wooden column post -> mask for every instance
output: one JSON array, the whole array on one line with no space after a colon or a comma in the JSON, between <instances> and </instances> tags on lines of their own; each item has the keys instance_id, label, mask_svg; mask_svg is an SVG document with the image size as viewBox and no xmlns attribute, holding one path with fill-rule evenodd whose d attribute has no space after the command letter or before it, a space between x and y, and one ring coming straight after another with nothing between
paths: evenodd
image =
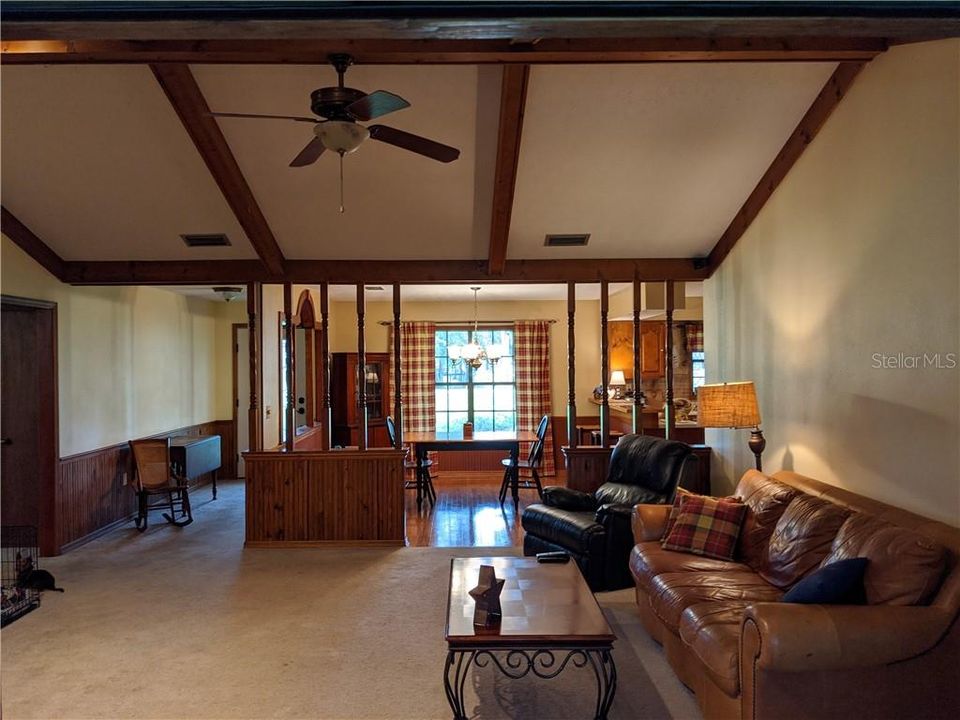
<instances>
[{"instance_id":1,"label":"wooden column post","mask_svg":"<svg viewBox=\"0 0 960 720\"><path fill-rule=\"evenodd\" d=\"M575 347L575 325L576 285L573 281L568 283L567 304L568 326L568 354L567 358L568 368L568 379L567 430L568 446L576 449L578 442L576 400L575 386L576 372Z\"/></svg>"},{"instance_id":2,"label":"wooden column post","mask_svg":"<svg viewBox=\"0 0 960 720\"><path fill-rule=\"evenodd\" d=\"M262 285L258 282L248 282L247 288L248 339L249 371L248 440L248 447L251 452L262 451L263 447L262 420L260 407L261 387L260 365L261 339L261 329Z\"/></svg>"},{"instance_id":3,"label":"wooden column post","mask_svg":"<svg viewBox=\"0 0 960 720\"><path fill-rule=\"evenodd\" d=\"M633 401L632 432L636 434L643 434L642 411L642 389L640 331L640 316L642 300L642 282L638 279L634 279L633 284L633 353L632 357L633 365Z\"/></svg>"},{"instance_id":4,"label":"wooden column post","mask_svg":"<svg viewBox=\"0 0 960 720\"><path fill-rule=\"evenodd\" d=\"M358 444L359 450L366 450L368 426L367 413L366 382L366 374L365 370L366 360L364 321L365 315L365 291L363 283L357 283L356 288L357 322L358 332L357 371L356 385L357 389L357 405Z\"/></svg>"},{"instance_id":5,"label":"wooden column post","mask_svg":"<svg viewBox=\"0 0 960 720\"><path fill-rule=\"evenodd\" d=\"M665 350L666 396L665 419L665 437L671 440L675 435L675 412L673 402L674 396L673 327L674 301L674 283L671 279L665 282L666 299Z\"/></svg>"},{"instance_id":6,"label":"wooden column post","mask_svg":"<svg viewBox=\"0 0 960 720\"><path fill-rule=\"evenodd\" d=\"M325 451L330 450L332 443L331 402L330 379L329 334L329 306L328 283L323 281L320 285L321 341L321 347L320 354L322 387L321 414L321 421L323 426L321 438L321 449Z\"/></svg>"},{"instance_id":7,"label":"wooden column post","mask_svg":"<svg viewBox=\"0 0 960 720\"><path fill-rule=\"evenodd\" d=\"M394 283L393 288L393 361L394 404L395 446L398 450L403 448L402 390L401 385L402 380L401 367L401 288L400 283Z\"/></svg>"},{"instance_id":8,"label":"wooden column post","mask_svg":"<svg viewBox=\"0 0 960 720\"><path fill-rule=\"evenodd\" d=\"M283 308L284 326L283 330L285 341L285 374L286 396L281 401L285 403L283 410L286 420L286 437L282 438L286 451L292 452L294 447L295 425L294 380L295 376L293 344L294 340L292 317L292 283L286 282L283 286Z\"/></svg>"},{"instance_id":9,"label":"wooden column post","mask_svg":"<svg viewBox=\"0 0 960 720\"><path fill-rule=\"evenodd\" d=\"M610 372L609 365L608 311L609 307L609 290L608 281L602 279L600 290L600 321L601 343L601 386L602 394L600 410L601 447L608 448L610 440L609 434L610 430L610 413L608 393L608 385Z\"/></svg>"}]
</instances>

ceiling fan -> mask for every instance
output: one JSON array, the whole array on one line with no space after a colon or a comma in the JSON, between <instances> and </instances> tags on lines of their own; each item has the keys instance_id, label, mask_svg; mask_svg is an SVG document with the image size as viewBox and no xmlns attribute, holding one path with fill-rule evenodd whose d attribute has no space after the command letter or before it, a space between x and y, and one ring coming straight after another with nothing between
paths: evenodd
<instances>
[{"instance_id":1,"label":"ceiling fan","mask_svg":"<svg viewBox=\"0 0 960 720\"><path fill-rule=\"evenodd\" d=\"M327 58L338 74L338 86L315 89L311 94L311 111L321 119L299 116L214 112L209 114L218 117L287 120L314 124L314 137L290 163L290 167L302 167L312 164L327 150L337 152L341 157L356 150L368 137L445 163L453 162L461 152L456 148L388 126L377 124L366 126L357 121L368 121L410 106L409 102L395 94L382 90L367 93L344 85L344 74L353 61L352 55L344 54L332 54Z\"/></svg>"}]
</instances>

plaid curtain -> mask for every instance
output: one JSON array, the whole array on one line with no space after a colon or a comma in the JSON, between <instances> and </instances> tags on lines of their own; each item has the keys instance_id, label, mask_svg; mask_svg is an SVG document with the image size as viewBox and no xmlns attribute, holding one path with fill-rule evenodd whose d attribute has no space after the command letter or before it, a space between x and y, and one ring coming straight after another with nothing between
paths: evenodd
<instances>
[{"instance_id":1,"label":"plaid curtain","mask_svg":"<svg viewBox=\"0 0 960 720\"><path fill-rule=\"evenodd\" d=\"M517 415L517 430L535 430L543 415L551 415L552 403L550 384L550 361L549 357L550 335L549 323L541 321L517 321L514 326L515 332L515 352ZM548 425L545 441L542 475L551 476L555 474L552 435ZM525 451L521 449L521 458L530 450L528 446Z\"/></svg>"},{"instance_id":2,"label":"plaid curtain","mask_svg":"<svg viewBox=\"0 0 960 720\"><path fill-rule=\"evenodd\" d=\"M703 322L689 322L685 324L685 330L686 344L688 352L703 352L704 343L703 326Z\"/></svg>"},{"instance_id":3,"label":"plaid curtain","mask_svg":"<svg viewBox=\"0 0 960 720\"><path fill-rule=\"evenodd\" d=\"M400 329L401 353L401 388L403 408L403 432L432 432L435 428L435 324L428 322L401 322ZM393 357L393 329L391 325L388 346L391 350L391 377L393 377L392 361ZM394 398L390 398L390 406L393 407Z\"/></svg>"}]
</instances>

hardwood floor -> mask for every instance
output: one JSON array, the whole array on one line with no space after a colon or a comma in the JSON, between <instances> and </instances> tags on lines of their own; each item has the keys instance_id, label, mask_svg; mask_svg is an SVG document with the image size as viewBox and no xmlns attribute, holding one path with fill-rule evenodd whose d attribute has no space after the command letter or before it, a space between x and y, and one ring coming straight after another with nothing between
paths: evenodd
<instances>
[{"instance_id":1,"label":"hardwood floor","mask_svg":"<svg viewBox=\"0 0 960 720\"><path fill-rule=\"evenodd\" d=\"M523 531L520 524L520 517L525 507L539 500L536 491L521 489L519 511L515 512L510 497L501 509L498 496L502 475L498 473L464 472L441 472L433 479L438 502L433 508L426 502L418 514L414 490L406 490L407 545L414 546L458 547L506 547L522 545ZM560 478L548 478L544 484L563 484Z\"/></svg>"}]
</instances>

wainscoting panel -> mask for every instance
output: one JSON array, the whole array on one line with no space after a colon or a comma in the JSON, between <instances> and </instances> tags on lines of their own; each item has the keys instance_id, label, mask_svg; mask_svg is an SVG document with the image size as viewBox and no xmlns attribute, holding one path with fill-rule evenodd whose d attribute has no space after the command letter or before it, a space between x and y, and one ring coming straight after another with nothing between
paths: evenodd
<instances>
[{"instance_id":1,"label":"wainscoting panel","mask_svg":"<svg viewBox=\"0 0 960 720\"><path fill-rule=\"evenodd\" d=\"M403 479L403 453L387 448L363 451L299 452L294 453L264 452L246 454L246 546L276 546L317 545L326 543L403 545L405 541Z\"/></svg>"},{"instance_id":2,"label":"wainscoting panel","mask_svg":"<svg viewBox=\"0 0 960 720\"><path fill-rule=\"evenodd\" d=\"M134 468L128 443L119 444L62 458L58 463L56 502L56 535L59 552L65 552L93 539L114 526L129 519L136 509L135 495L132 488ZM236 478L237 457L233 420L217 420L174 430L152 436L156 438L167 437L221 435L221 467L218 478ZM191 488L209 483L211 477L203 475L193 481Z\"/></svg>"}]
</instances>

